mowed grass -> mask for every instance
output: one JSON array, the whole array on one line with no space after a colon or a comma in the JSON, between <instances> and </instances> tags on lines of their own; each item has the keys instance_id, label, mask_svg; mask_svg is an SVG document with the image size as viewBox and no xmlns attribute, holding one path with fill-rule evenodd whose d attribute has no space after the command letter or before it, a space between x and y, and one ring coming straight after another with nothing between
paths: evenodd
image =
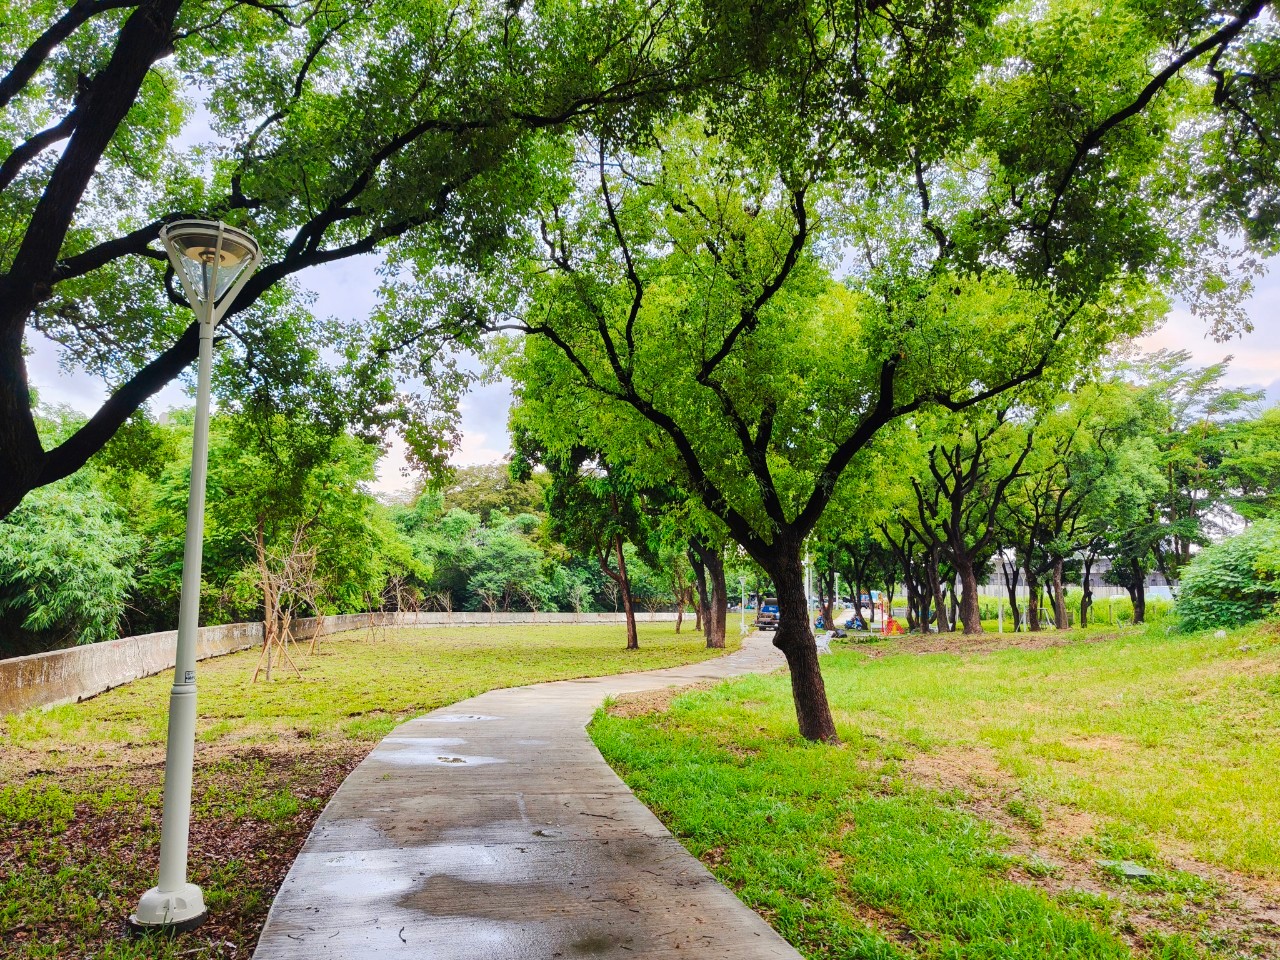
<instances>
[{"instance_id":1,"label":"mowed grass","mask_svg":"<svg viewBox=\"0 0 1280 960\"><path fill-rule=\"evenodd\" d=\"M176 938L123 939L123 922L144 890L156 882L165 730L171 673L141 680L80 703L0 719L0 957L249 957L272 899L317 815L344 777L381 737L405 719L493 688L678 665L717 656L691 628L676 636L672 624L640 624L640 651L626 651L622 625L505 626L359 632L324 639L315 656L295 648L301 679L277 668L275 681L250 683L257 650L199 663L199 714L191 850L191 878L203 888L213 919L198 931Z\"/></svg>"},{"instance_id":2,"label":"mowed grass","mask_svg":"<svg viewBox=\"0 0 1280 960\"><path fill-rule=\"evenodd\" d=\"M199 740L207 745L225 741L274 744L284 739L375 742L405 719L491 689L537 682L661 668L705 659L723 652L707 650L701 635L688 628L678 636L670 623L640 623L640 650L626 651L622 625L542 625L358 631L322 639L316 655L308 655L306 643L291 648L302 679L277 662L272 683L250 680L259 656L258 649L204 661L197 665ZM0 772L10 772L15 761L36 758L41 767L111 760L127 751L164 746L171 672L133 682L84 702L0 718Z\"/></svg>"},{"instance_id":3,"label":"mowed grass","mask_svg":"<svg viewBox=\"0 0 1280 960\"><path fill-rule=\"evenodd\" d=\"M637 716L597 715L591 733L608 760L695 854L809 958L1159 958L1280 957L1280 636L1264 630L1186 637L1151 628L1042 648L955 654L910 652L910 641L845 651L823 659L828 692L844 744L836 748L799 741L786 675L745 678L677 697L667 712ZM1133 860L1155 875L1132 881L1102 861Z\"/></svg>"}]
</instances>

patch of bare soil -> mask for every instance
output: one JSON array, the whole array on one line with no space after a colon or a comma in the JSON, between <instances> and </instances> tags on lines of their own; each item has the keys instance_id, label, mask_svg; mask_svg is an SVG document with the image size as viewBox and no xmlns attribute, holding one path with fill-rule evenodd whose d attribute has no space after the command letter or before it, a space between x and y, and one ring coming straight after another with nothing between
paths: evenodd
<instances>
[{"instance_id":1,"label":"patch of bare soil","mask_svg":"<svg viewBox=\"0 0 1280 960\"><path fill-rule=\"evenodd\" d=\"M653 714L665 712L675 698L689 692L711 689L723 681L713 680L681 686L675 686L620 695L612 701L606 709L608 715L628 719Z\"/></svg>"},{"instance_id":2,"label":"patch of bare soil","mask_svg":"<svg viewBox=\"0 0 1280 960\"><path fill-rule=\"evenodd\" d=\"M1197 939L1216 956L1280 957L1280 882L1209 865L1184 856L1169 857L1168 867L1206 881L1200 890L1173 889L1157 884L1117 880L1098 864L1098 856L1086 842L1098 832L1099 823L1089 814L1061 805L1045 811L1029 801L1013 779L1001 769L992 754L976 749L922 753L902 763L907 781L957 796L965 809L993 826L1011 842L1004 852L1011 858L1010 877L1056 898L1069 899L1079 894L1103 894L1122 905L1122 911L1104 919L1141 954L1151 935L1181 933Z\"/></svg>"},{"instance_id":3,"label":"patch of bare soil","mask_svg":"<svg viewBox=\"0 0 1280 960\"><path fill-rule=\"evenodd\" d=\"M157 877L163 757L127 755L124 761L106 765L61 768L55 772L33 771L10 785L52 795L59 792L76 798L70 819L38 817L0 824L0 887L16 909L9 924L0 923L0 955L94 956L124 934L124 920ZM272 900L325 803L373 744L341 743L304 755L298 745L198 751L193 791L189 878L203 888L211 919L164 950L166 956L247 958L252 954ZM55 897L59 909L46 909Z\"/></svg>"}]
</instances>

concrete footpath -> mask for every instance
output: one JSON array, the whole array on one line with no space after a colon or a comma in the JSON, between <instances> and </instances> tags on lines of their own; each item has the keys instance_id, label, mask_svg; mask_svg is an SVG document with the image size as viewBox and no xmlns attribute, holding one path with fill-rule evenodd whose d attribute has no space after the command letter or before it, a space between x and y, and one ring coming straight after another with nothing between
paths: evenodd
<instances>
[{"instance_id":1,"label":"concrete footpath","mask_svg":"<svg viewBox=\"0 0 1280 960\"><path fill-rule=\"evenodd\" d=\"M345 781L322 814L277 895L254 956L258 960L285 958L432 958L436 960L515 960L583 957L797 959L800 955L708 873L632 794L602 759L583 728L606 696L774 670L786 663L766 635L752 634L736 654L685 667L493 691L405 723L388 735Z\"/></svg>"}]
</instances>

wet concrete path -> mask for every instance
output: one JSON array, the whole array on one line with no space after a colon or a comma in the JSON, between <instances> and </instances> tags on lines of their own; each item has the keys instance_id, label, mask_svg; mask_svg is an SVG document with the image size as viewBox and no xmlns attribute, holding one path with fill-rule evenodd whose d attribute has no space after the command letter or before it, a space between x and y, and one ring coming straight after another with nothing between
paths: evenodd
<instances>
[{"instance_id":1,"label":"wet concrete path","mask_svg":"<svg viewBox=\"0 0 1280 960\"><path fill-rule=\"evenodd\" d=\"M785 664L766 635L751 634L738 653L685 667L493 691L407 722L389 734L343 783L317 822L276 897L254 957L258 960L317 958L432 958L436 960L549 960L559 957L797 959L799 954L707 872L632 794L602 759L583 728L606 696L773 670Z\"/></svg>"}]
</instances>

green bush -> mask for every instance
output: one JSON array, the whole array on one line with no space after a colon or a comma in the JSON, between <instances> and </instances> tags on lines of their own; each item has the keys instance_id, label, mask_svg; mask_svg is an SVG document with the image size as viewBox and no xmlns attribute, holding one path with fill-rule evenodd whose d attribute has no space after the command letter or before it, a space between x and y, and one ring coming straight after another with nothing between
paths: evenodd
<instances>
[{"instance_id":1,"label":"green bush","mask_svg":"<svg viewBox=\"0 0 1280 960\"><path fill-rule=\"evenodd\" d=\"M1237 626L1266 617L1280 609L1280 520L1263 520L1238 535L1201 551L1184 570L1176 608L1180 625L1187 630Z\"/></svg>"},{"instance_id":2,"label":"green bush","mask_svg":"<svg viewBox=\"0 0 1280 960\"><path fill-rule=\"evenodd\" d=\"M81 475L34 491L0 524L0 656L11 656L74 643L87 643L115 638L128 594L134 582L133 570L139 542L127 532L124 516Z\"/></svg>"}]
</instances>

